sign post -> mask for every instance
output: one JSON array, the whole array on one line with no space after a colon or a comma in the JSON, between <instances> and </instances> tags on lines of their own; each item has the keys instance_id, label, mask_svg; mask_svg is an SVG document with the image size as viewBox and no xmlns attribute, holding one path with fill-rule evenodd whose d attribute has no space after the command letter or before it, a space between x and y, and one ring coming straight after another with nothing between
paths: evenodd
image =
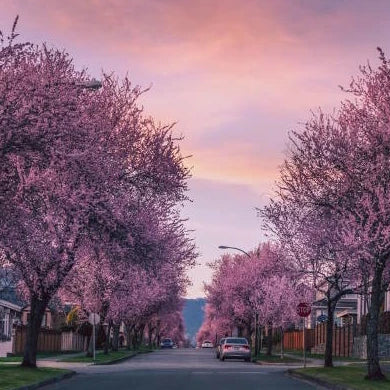
<instances>
[{"instance_id":1,"label":"sign post","mask_svg":"<svg viewBox=\"0 0 390 390\"><path fill-rule=\"evenodd\" d=\"M92 323L93 329L93 336L92 334L93 340L93 359L95 362L96 354L96 335L95 326L100 322L100 318L99 314L95 313L90 313L88 320L91 325Z\"/></svg>"},{"instance_id":2,"label":"sign post","mask_svg":"<svg viewBox=\"0 0 390 390\"><path fill-rule=\"evenodd\" d=\"M305 318L309 316L311 312L311 308L309 304L304 302L302 302L298 304L297 309L297 313L303 320L303 354L304 364L304 368L306 368L306 352L305 333Z\"/></svg>"}]
</instances>

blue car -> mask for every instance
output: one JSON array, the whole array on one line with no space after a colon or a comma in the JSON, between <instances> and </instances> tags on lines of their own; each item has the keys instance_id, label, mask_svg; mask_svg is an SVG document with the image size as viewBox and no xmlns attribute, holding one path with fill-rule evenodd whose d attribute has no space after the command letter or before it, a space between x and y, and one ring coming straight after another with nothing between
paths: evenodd
<instances>
[{"instance_id":1,"label":"blue car","mask_svg":"<svg viewBox=\"0 0 390 390\"><path fill-rule=\"evenodd\" d=\"M171 341L173 340L169 338L165 338L161 341L160 346L162 348L170 348L172 349L174 345L173 341Z\"/></svg>"}]
</instances>

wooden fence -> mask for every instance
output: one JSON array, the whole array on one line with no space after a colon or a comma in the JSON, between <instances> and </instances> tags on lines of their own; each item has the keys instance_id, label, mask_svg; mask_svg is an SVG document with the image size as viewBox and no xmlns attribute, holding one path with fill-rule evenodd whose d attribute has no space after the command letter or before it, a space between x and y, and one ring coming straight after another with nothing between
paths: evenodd
<instances>
[{"instance_id":1,"label":"wooden fence","mask_svg":"<svg viewBox=\"0 0 390 390\"><path fill-rule=\"evenodd\" d=\"M283 338L283 344L285 349L298 350L303 350L303 330L295 330L293 331L288 331L284 333ZM314 329L305 329L305 346L306 350L311 349L314 345Z\"/></svg>"},{"instance_id":2,"label":"wooden fence","mask_svg":"<svg viewBox=\"0 0 390 390\"><path fill-rule=\"evenodd\" d=\"M356 332L355 326L350 324L343 327L337 327L335 324L333 331L333 343L332 345L333 355L336 356L348 357L352 355L353 343L353 339ZM323 353L325 349L326 338L327 324L323 323L316 326L315 330L314 341L314 348L313 352L319 353Z\"/></svg>"},{"instance_id":3,"label":"wooden fence","mask_svg":"<svg viewBox=\"0 0 390 390\"><path fill-rule=\"evenodd\" d=\"M38 341L38 352L61 352L61 332L56 330L46 329L42 328L39 334ZM14 328L13 344L12 353L18 355L23 354L26 340L27 332L27 326L18 326Z\"/></svg>"},{"instance_id":4,"label":"wooden fence","mask_svg":"<svg viewBox=\"0 0 390 390\"><path fill-rule=\"evenodd\" d=\"M88 337L69 331L67 332L62 332L61 337L61 351L81 351L86 350Z\"/></svg>"},{"instance_id":5,"label":"wooden fence","mask_svg":"<svg viewBox=\"0 0 390 390\"><path fill-rule=\"evenodd\" d=\"M38 352L50 352L73 351L82 351L86 349L88 337L83 335L78 334L71 331L63 332L55 330L42 328L40 331L38 339ZM12 353L16 355L23 354L27 335L27 326L18 326L14 328L14 334L12 340Z\"/></svg>"}]
</instances>

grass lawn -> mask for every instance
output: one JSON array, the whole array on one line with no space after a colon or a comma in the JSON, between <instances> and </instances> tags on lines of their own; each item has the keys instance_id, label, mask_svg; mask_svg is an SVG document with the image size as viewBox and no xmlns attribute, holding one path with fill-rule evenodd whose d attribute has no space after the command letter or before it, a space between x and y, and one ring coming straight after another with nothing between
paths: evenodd
<instances>
[{"instance_id":1,"label":"grass lawn","mask_svg":"<svg viewBox=\"0 0 390 390\"><path fill-rule=\"evenodd\" d=\"M110 351L106 356L102 350L96 351L96 358L94 362L92 357L86 357L85 355L79 356L69 357L65 357L60 361L67 362L74 362L91 363L95 362L97 364L103 363L107 363L117 359L135 355L138 351L120 350L116 352Z\"/></svg>"},{"instance_id":2,"label":"grass lawn","mask_svg":"<svg viewBox=\"0 0 390 390\"><path fill-rule=\"evenodd\" d=\"M367 372L365 367L361 367L341 366L343 367L325 368L312 367L304 369L305 368L294 370L294 372L300 372L315 378L321 379L333 384L344 385L357 390L390 390L390 380L373 382L364 379Z\"/></svg>"},{"instance_id":3,"label":"grass lawn","mask_svg":"<svg viewBox=\"0 0 390 390\"><path fill-rule=\"evenodd\" d=\"M22 356L11 356L9 357L0 357L0 363L3 362L21 362L23 358ZM61 352L53 352L49 353L41 353L37 354L37 359L47 358L48 357L61 355Z\"/></svg>"},{"instance_id":4,"label":"grass lawn","mask_svg":"<svg viewBox=\"0 0 390 390\"><path fill-rule=\"evenodd\" d=\"M260 354L260 355L253 359L260 362L279 363L298 363L302 362L298 359L297 359L290 357L284 356L283 360L280 355L272 355Z\"/></svg>"},{"instance_id":5,"label":"grass lawn","mask_svg":"<svg viewBox=\"0 0 390 390\"><path fill-rule=\"evenodd\" d=\"M18 366L6 366L4 365L0 367L0 389L5 390L9 390L18 388L22 386L29 385L54 377L64 374L71 371L67 370L50 368L39 368L35 369L29 368L25 368Z\"/></svg>"}]
</instances>

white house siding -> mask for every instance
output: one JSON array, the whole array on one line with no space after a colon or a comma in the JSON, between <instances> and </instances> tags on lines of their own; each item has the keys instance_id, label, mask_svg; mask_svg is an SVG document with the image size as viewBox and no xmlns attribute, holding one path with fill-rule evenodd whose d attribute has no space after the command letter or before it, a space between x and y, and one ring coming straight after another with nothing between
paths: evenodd
<instances>
[{"instance_id":1,"label":"white house siding","mask_svg":"<svg viewBox=\"0 0 390 390\"><path fill-rule=\"evenodd\" d=\"M357 323L360 324L361 322L361 318L368 313L369 301L369 296L363 295L359 295L358 297L357 318ZM390 291L388 291L385 295L384 307L384 311L390 311Z\"/></svg>"}]
</instances>

